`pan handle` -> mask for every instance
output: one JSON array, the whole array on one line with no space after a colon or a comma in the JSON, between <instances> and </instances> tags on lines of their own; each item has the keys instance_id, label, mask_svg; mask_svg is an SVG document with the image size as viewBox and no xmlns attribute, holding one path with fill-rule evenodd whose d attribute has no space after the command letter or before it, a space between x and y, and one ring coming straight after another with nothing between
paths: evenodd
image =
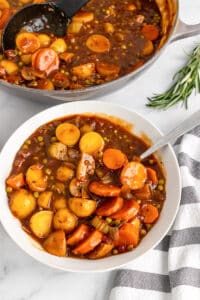
<instances>
[{"instance_id":1,"label":"pan handle","mask_svg":"<svg viewBox=\"0 0 200 300\"><path fill-rule=\"evenodd\" d=\"M172 42L189 37L191 37L200 34L200 23L193 25L189 25L183 22L179 19L178 20L176 26L175 31L170 41L171 42Z\"/></svg>"}]
</instances>

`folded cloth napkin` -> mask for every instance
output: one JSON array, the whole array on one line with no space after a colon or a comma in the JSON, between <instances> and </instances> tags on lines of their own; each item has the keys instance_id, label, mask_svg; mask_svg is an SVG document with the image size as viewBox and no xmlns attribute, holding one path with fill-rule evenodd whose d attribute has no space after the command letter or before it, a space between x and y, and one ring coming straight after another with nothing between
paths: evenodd
<instances>
[{"instance_id":1,"label":"folded cloth napkin","mask_svg":"<svg viewBox=\"0 0 200 300\"><path fill-rule=\"evenodd\" d=\"M144 255L117 272L113 287L111 291L109 300L189 300L200 300L200 125L193 130L183 136L176 141L174 148L178 158L182 179L182 191L181 204L175 221L168 235L166 235L159 245L152 250L149 251Z\"/></svg>"}]
</instances>

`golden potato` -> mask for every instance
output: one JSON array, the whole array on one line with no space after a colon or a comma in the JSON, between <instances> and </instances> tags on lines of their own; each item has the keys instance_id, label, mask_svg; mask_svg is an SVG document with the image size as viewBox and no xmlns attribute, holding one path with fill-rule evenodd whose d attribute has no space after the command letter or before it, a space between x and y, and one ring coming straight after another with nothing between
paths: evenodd
<instances>
[{"instance_id":1,"label":"golden potato","mask_svg":"<svg viewBox=\"0 0 200 300\"><path fill-rule=\"evenodd\" d=\"M42 192L39 196L37 201L38 205L39 206L45 209L49 209L50 208L53 192L51 191L44 191L46 192Z\"/></svg>"},{"instance_id":2,"label":"golden potato","mask_svg":"<svg viewBox=\"0 0 200 300\"><path fill-rule=\"evenodd\" d=\"M75 34L80 32L81 28L83 25L82 23L73 21L74 22L71 22L67 28L67 33L70 34Z\"/></svg>"},{"instance_id":3,"label":"golden potato","mask_svg":"<svg viewBox=\"0 0 200 300\"><path fill-rule=\"evenodd\" d=\"M48 47L49 46L51 42L51 38L46 34L40 34L39 33L38 38L40 42L40 47L44 48L42 47Z\"/></svg>"},{"instance_id":4,"label":"golden potato","mask_svg":"<svg viewBox=\"0 0 200 300\"><path fill-rule=\"evenodd\" d=\"M23 54L25 55L21 55L20 58L22 62L26 65L29 65L30 64L32 59L32 55L30 54Z\"/></svg>"},{"instance_id":5,"label":"golden potato","mask_svg":"<svg viewBox=\"0 0 200 300\"><path fill-rule=\"evenodd\" d=\"M79 144L79 147L81 151L81 152L89 154L92 154L90 155L97 153L97 152L102 150L104 146L104 140L102 136L99 133L95 132L89 132L85 134L81 137Z\"/></svg>"},{"instance_id":6,"label":"golden potato","mask_svg":"<svg viewBox=\"0 0 200 300\"><path fill-rule=\"evenodd\" d=\"M95 73L95 65L92 61L91 63L88 63L76 66L71 69L71 73L76 76L80 78L85 79L89 77Z\"/></svg>"},{"instance_id":7,"label":"golden potato","mask_svg":"<svg viewBox=\"0 0 200 300\"><path fill-rule=\"evenodd\" d=\"M0 61L0 66L3 67L8 75L13 75L17 74L19 69L16 63L6 59L4 59Z\"/></svg>"},{"instance_id":8,"label":"golden potato","mask_svg":"<svg viewBox=\"0 0 200 300\"><path fill-rule=\"evenodd\" d=\"M109 254L114 247L114 244L113 243L109 244L102 242L97 246L97 248L90 253L89 256L90 259L96 259L104 257Z\"/></svg>"},{"instance_id":9,"label":"golden potato","mask_svg":"<svg viewBox=\"0 0 200 300\"><path fill-rule=\"evenodd\" d=\"M0 0L0 8L1 10L10 8L10 5L8 1L6 0Z\"/></svg>"},{"instance_id":10,"label":"golden potato","mask_svg":"<svg viewBox=\"0 0 200 300\"><path fill-rule=\"evenodd\" d=\"M57 54L64 53L67 49L67 45L64 39L60 38L58 38L50 45L50 49L51 47Z\"/></svg>"},{"instance_id":11,"label":"golden potato","mask_svg":"<svg viewBox=\"0 0 200 300\"><path fill-rule=\"evenodd\" d=\"M77 222L77 218L71 211L66 208L61 208L63 209L59 209L55 214L53 220L53 225L55 229L59 229L63 230L68 233L69 232L71 232L76 226Z\"/></svg>"},{"instance_id":12,"label":"golden potato","mask_svg":"<svg viewBox=\"0 0 200 300\"><path fill-rule=\"evenodd\" d=\"M54 210L58 210L63 208L67 208L67 201L65 197L58 197L60 198L56 198L53 202L53 206L52 204Z\"/></svg>"},{"instance_id":13,"label":"golden potato","mask_svg":"<svg viewBox=\"0 0 200 300\"><path fill-rule=\"evenodd\" d=\"M56 143L51 144L48 149L48 152L51 157L59 160L63 161L67 159L67 146L59 142L54 142Z\"/></svg>"},{"instance_id":14,"label":"golden potato","mask_svg":"<svg viewBox=\"0 0 200 300\"><path fill-rule=\"evenodd\" d=\"M90 22L94 19L94 13L92 12L81 11L79 12L73 16L72 21L75 22L85 23Z\"/></svg>"},{"instance_id":15,"label":"golden potato","mask_svg":"<svg viewBox=\"0 0 200 300\"><path fill-rule=\"evenodd\" d=\"M69 180L73 177L74 177L74 170L71 168L67 166L63 165L59 167L56 172L56 178L62 182L65 182Z\"/></svg>"},{"instance_id":16,"label":"golden potato","mask_svg":"<svg viewBox=\"0 0 200 300\"><path fill-rule=\"evenodd\" d=\"M36 164L29 167L26 173L26 181L30 189L33 191L41 192L45 190L47 186L48 182L47 181L47 177L44 173L42 167L43 169L43 166L39 164Z\"/></svg>"},{"instance_id":17,"label":"golden potato","mask_svg":"<svg viewBox=\"0 0 200 300\"><path fill-rule=\"evenodd\" d=\"M113 33L115 31L114 27L112 23L107 22L105 23L104 24L104 29L106 33Z\"/></svg>"},{"instance_id":18,"label":"golden potato","mask_svg":"<svg viewBox=\"0 0 200 300\"><path fill-rule=\"evenodd\" d=\"M53 255L60 256L62 256L61 257L66 255L66 251L67 249L66 244L66 240L64 231L60 230L49 234L49 235L45 240L43 244L43 248L48 252Z\"/></svg>"},{"instance_id":19,"label":"golden potato","mask_svg":"<svg viewBox=\"0 0 200 300\"><path fill-rule=\"evenodd\" d=\"M81 158L78 164L77 169L77 179L81 181L83 181L87 180L88 175L92 175L94 174L95 166L95 162L94 158L90 155L86 153L82 153Z\"/></svg>"},{"instance_id":20,"label":"golden potato","mask_svg":"<svg viewBox=\"0 0 200 300\"><path fill-rule=\"evenodd\" d=\"M147 40L142 52L142 54L146 56L147 55L153 54L152 53L154 50L154 46L152 42L153 41Z\"/></svg>"},{"instance_id":21,"label":"golden potato","mask_svg":"<svg viewBox=\"0 0 200 300\"><path fill-rule=\"evenodd\" d=\"M68 202L69 208L77 215L75 216L82 217L87 217L89 216L95 211L96 207L96 201L87 199L79 198L69 198Z\"/></svg>"},{"instance_id":22,"label":"golden potato","mask_svg":"<svg viewBox=\"0 0 200 300\"><path fill-rule=\"evenodd\" d=\"M58 125L56 129L56 136L59 141L65 145L69 146L73 146L74 145L78 142L80 135L80 131L76 125L66 122Z\"/></svg>"},{"instance_id":23,"label":"golden potato","mask_svg":"<svg viewBox=\"0 0 200 300\"><path fill-rule=\"evenodd\" d=\"M30 218L29 224L32 231L38 238L44 238L49 234L51 230L51 226L53 217L53 212L51 211L44 210L36 213Z\"/></svg>"},{"instance_id":24,"label":"golden potato","mask_svg":"<svg viewBox=\"0 0 200 300\"><path fill-rule=\"evenodd\" d=\"M36 206L36 201L32 193L24 189L19 189L11 194L10 199L9 205L12 212L17 218L22 219L26 218L27 217L35 210Z\"/></svg>"}]
</instances>

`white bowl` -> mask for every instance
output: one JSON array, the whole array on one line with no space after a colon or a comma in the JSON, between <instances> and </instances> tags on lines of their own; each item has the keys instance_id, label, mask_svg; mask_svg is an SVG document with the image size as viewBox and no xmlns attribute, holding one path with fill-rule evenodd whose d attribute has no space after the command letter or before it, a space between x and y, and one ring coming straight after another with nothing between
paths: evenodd
<instances>
[{"instance_id":1,"label":"white bowl","mask_svg":"<svg viewBox=\"0 0 200 300\"><path fill-rule=\"evenodd\" d=\"M179 168L175 154L170 146L163 148L159 153L165 168L167 180L166 181L166 199L160 217L155 225L135 250L130 252L97 260L78 259L70 258L62 258L51 255L46 252L28 235L22 230L20 222L11 213L8 205L8 201L5 189L5 180L10 172L15 155L18 150L25 140L41 125L57 118L72 114L87 113L102 113L114 116L120 118L133 125L132 131L138 136L146 134L153 142L162 135L158 128L148 121L142 116L137 113L117 105L103 102L93 101L78 102L62 104L43 111L30 119L18 128L9 139L2 150L0 157L0 164L1 168L0 177L0 197L1 201L0 208L0 220L6 230L12 239L27 253L39 261L49 266L67 271L82 272L93 272L110 270L125 264L133 260L142 255L147 251L156 246L168 231L173 222L177 212L179 205L181 193L181 185Z\"/></svg>"}]
</instances>

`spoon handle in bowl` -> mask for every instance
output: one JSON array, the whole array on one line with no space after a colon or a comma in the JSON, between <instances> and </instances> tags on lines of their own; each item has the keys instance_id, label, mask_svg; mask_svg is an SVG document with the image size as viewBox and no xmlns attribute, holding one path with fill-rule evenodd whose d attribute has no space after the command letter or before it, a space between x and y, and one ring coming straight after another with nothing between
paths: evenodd
<instances>
[{"instance_id":1,"label":"spoon handle in bowl","mask_svg":"<svg viewBox=\"0 0 200 300\"><path fill-rule=\"evenodd\" d=\"M66 13L67 17L71 18L73 16L79 11L82 6L88 2L88 0L57 0L55 3L55 5L62 9L65 13Z\"/></svg>"},{"instance_id":2,"label":"spoon handle in bowl","mask_svg":"<svg viewBox=\"0 0 200 300\"><path fill-rule=\"evenodd\" d=\"M180 136L189 131L199 124L200 124L200 110L191 115L190 117L185 120L180 124L168 133L160 138L156 143L147 150L140 155L141 160L142 160L169 143L173 142L176 139Z\"/></svg>"}]
</instances>

